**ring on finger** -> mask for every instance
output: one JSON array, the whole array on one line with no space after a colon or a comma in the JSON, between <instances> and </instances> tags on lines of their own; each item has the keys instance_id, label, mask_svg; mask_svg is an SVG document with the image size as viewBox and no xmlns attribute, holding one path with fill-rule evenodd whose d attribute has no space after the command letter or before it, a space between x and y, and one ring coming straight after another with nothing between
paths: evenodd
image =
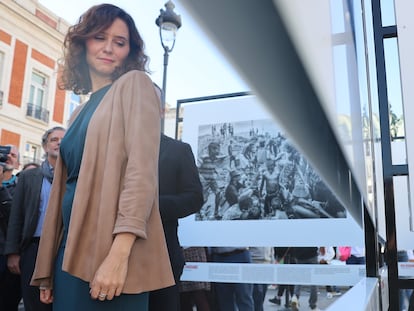
<instances>
[{"instance_id":1,"label":"ring on finger","mask_svg":"<svg viewBox=\"0 0 414 311\"><path fill-rule=\"evenodd\" d=\"M102 299L106 298L107 294L101 293L97 296Z\"/></svg>"}]
</instances>

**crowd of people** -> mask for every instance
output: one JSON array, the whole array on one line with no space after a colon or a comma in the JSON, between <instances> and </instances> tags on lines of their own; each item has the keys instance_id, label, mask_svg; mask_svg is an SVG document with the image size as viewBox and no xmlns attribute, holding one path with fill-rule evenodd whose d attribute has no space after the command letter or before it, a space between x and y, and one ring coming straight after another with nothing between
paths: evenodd
<instances>
[{"instance_id":1,"label":"crowd of people","mask_svg":"<svg viewBox=\"0 0 414 311\"><path fill-rule=\"evenodd\" d=\"M364 264L365 260L365 254L363 249L359 247L352 247L346 246L342 247L322 246L320 247L276 247L274 250L275 258L275 262L279 264L331 264L334 260L343 264L358 264L351 257L351 249L357 249L361 251L359 264ZM279 284L277 287L277 292L274 297L269 299L270 302L277 305L282 305L284 300L284 306L295 311L299 310L300 304L300 299L302 286L300 284L292 285ZM317 307L318 297L318 287L314 285L309 286L310 291L309 296L308 303L310 310L321 310ZM342 294L339 288L334 285L325 285L327 299L331 299ZM347 250L346 254L341 254L342 248Z\"/></svg>"}]
</instances>

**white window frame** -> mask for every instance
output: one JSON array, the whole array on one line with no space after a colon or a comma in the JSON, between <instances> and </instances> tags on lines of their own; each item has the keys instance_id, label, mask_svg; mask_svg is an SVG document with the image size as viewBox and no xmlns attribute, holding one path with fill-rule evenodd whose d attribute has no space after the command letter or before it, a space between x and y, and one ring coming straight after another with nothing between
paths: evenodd
<instances>
[{"instance_id":1,"label":"white window frame","mask_svg":"<svg viewBox=\"0 0 414 311\"><path fill-rule=\"evenodd\" d=\"M40 163L42 156L42 149L40 145L39 144L35 144L30 142L26 142L23 157L23 159L25 163L31 162L35 162Z\"/></svg>"},{"instance_id":2,"label":"white window frame","mask_svg":"<svg viewBox=\"0 0 414 311\"><path fill-rule=\"evenodd\" d=\"M48 76L36 70L33 70L31 74L31 78L29 94L29 103L33 104L34 106L39 107L43 109L47 109L47 102L48 88L49 80ZM36 76L43 80L43 83L40 83L34 79L34 76ZM40 91L42 94L42 98L40 101L40 105L39 103L39 99L38 99Z\"/></svg>"}]
</instances>

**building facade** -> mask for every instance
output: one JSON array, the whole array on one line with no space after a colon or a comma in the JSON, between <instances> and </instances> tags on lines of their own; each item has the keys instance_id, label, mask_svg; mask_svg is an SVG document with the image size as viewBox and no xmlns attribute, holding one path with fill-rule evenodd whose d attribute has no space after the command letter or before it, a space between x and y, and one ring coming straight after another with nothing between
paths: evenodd
<instances>
[{"instance_id":1,"label":"building facade","mask_svg":"<svg viewBox=\"0 0 414 311\"><path fill-rule=\"evenodd\" d=\"M21 165L33 161L40 162L43 155L41 144L41 137L46 129L56 126L65 126L69 115L79 101L79 97L58 88L57 81L59 70L59 59L62 55L62 46L65 34L69 26L67 22L57 16L44 7L36 0L5 0L0 2L0 141L1 145L12 144L19 147Z\"/></svg>"}]
</instances>

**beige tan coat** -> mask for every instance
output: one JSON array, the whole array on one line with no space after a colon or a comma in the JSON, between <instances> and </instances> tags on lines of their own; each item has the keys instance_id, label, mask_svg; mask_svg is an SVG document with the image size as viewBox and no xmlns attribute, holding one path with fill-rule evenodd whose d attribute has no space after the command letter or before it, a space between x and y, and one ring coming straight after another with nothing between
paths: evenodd
<instances>
[{"instance_id":1,"label":"beige tan coat","mask_svg":"<svg viewBox=\"0 0 414 311\"><path fill-rule=\"evenodd\" d=\"M96 271L108 253L115 234L122 232L134 233L137 238L130 255L128 273L123 293L139 293L173 285L174 283L158 207L158 158L160 135L160 106L152 82L144 72L132 71L120 77L111 87L102 100L91 119L86 136L84 151L74 199L63 263L63 270L86 281L91 281ZM62 161L58 159L35 269L31 285L53 287L53 279L54 263L62 235L62 219L61 204L65 189L66 169Z\"/></svg>"}]
</instances>

